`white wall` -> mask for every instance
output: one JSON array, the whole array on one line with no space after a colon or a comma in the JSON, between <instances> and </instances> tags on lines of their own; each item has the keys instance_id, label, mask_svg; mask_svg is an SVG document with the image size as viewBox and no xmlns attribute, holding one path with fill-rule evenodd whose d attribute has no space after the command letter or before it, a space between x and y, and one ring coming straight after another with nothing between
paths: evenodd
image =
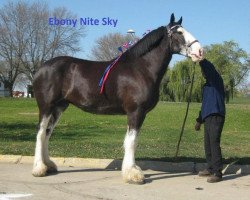
<instances>
[{"instance_id":1,"label":"white wall","mask_svg":"<svg viewBox=\"0 0 250 200\"><path fill-rule=\"evenodd\" d=\"M9 94L9 90L8 92L4 87L3 81L2 83L0 80L0 97L5 97L10 96Z\"/></svg>"}]
</instances>

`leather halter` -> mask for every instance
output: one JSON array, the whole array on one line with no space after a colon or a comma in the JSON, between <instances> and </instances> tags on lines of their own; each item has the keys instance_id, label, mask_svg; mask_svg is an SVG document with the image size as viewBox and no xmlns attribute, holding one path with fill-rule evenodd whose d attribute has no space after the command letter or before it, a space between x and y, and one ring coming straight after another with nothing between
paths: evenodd
<instances>
[{"instance_id":1,"label":"leather halter","mask_svg":"<svg viewBox=\"0 0 250 200\"><path fill-rule=\"evenodd\" d=\"M173 33L173 29L177 27L183 27L180 25L177 25L173 26L169 29L167 30L168 34L168 37L171 37Z\"/></svg>"},{"instance_id":2,"label":"leather halter","mask_svg":"<svg viewBox=\"0 0 250 200\"><path fill-rule=\"evenodd\" d=\"M200 41L197 40L195 40L185 46L189 47L187 48L189 48L195 43Z\"/></svg>"}]
</instances>

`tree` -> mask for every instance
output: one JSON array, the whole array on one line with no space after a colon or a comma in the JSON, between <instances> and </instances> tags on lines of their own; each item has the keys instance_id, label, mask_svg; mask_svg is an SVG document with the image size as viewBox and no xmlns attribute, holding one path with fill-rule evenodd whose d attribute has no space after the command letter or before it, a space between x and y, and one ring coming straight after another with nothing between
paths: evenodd
<instances>
[{"instance_id":1,"label":"tree","mask_svg":"<svg viewBox=\"0 0 250 200\"><path fill-rule=\"evenodd\" d=\"M14 84L18 76L19 72L20 63L16 62L16 60L11 57L9 59L9 63L8 62L0 61L0 82L1 80L4 84L5 88L7 88L11 97L12 97L13 92ZM12 64L9 64L10 62Z\"/></svg>"},{"instance_id":2,"label":"tree","mask_svg":"<svg viewBox=\"0 0 250 200\"><path fill-rule=\"evenodd\" d=\"M204 47L205 51L205 57L212 62L215 66L217 70L221 75L224 81L227 103L229 100L229 96L233 97L237 87L244 82L244 80L249 72L250 66L249 57L245 51L239 47L238 43L231 41L220 44L213 44L209 46ZM161 99L167 98L163 96L171 96L170 100L175 101L186 101L191 78L192 74L192 63L190 59L186 59L176 63L173 67L168 74L168 85L164 81L162 86L164 89L161 94ZM191 100L194 101L200 102L202 97L201 96L202 87L204 83L204 79L200 71L199 67L195 67L195 78Z\"/></svg>"},{"instance_id":3,"label":"tree","mask_svg":"<svg viewBox=\"0 0 250 200\"><path fill-rule=\"evenodd\" d=\"M15 81L17 76L21 73L25 74L32 83L34 74L42 63L46 60L59 55L70 55L80 50L79 43L80 38L84 36L84 27L77 28L72 26L52 26L48 24L49 17L56 17L60 19L70 18L75 20L76 16L74 15L65 8L57 8L51 11L49 9L47 4L38 2L30 4L19 0L17 3L9 2L0 9L0 60L4 62L5 66L0 68L1 78L8 82L9 82L10 92L13 88L13 84Z\"/></svg>"},{"instance_id":4,"label":"tree","mask_svg":"<svg viewBox=\"0 0 250 200\"><path fill-rule=\"evenodd\" d=\"M168 100L181 102L183 101L187 101L189 93L191 82L193 71L195 70L194 84L193 87L191 100L194 101L201 101L201 88L204 83L204 81L202 78L201 73L198 67L192 68L193 64L191 60L189 59L185 59L185 60L177 62L172 69L170 69L167 75L169 81L164 83L166 84L161 86L165 88L165 95L169 96Z\"/></svg>"},{"instance_id":5,"label":"tree","mask_svg":"<svg viewBox=\"0 0 250 200\"><path fill-rule=\"evenodd\" d=\"M209 46L205 47L206 57L216 66L219 73L221 74L224 81L225 89L227 97L227 101L230 95L232 99L233 97L237 86L238 86L245 81L244 80L249 72L250 67L249 62L249 58L246 52L241 48L239 46L236 42L232 41L225 41L224 43L220 44L213 44Z\"/></svg>"},{"instance_id":6,"label":"tree","mask_svg":"<svg viewBox=\"0 0 250 200\"><path fill-rule=\"evenodd\" d=\"M174 103L175 99L175 95L172 90L171 91L169 86L168 88L168 85L170 81L169 80L170 75L171 77L170 73L173 71L169 70L166 73L166 74L163 78L160 85L160 100L163 101L173 101Z\"/></svg>"},{"instance_id":7,"label":"tree","mask_svg":"<svg viewBox=\"0 0 250 200\"><path fill-rule=\"evenodd\" d=\"M92 56L95 60L102 61L107 61L111 60L116 57L119 54L118 47L122 46L124 43L128 43L128 42L137 40L139 38L131 38L131 36L127 34L125 35L123 35L119 33L110 33L97 39L96 44L91 51L92 52Z\"/></svg>"}]
</instances>

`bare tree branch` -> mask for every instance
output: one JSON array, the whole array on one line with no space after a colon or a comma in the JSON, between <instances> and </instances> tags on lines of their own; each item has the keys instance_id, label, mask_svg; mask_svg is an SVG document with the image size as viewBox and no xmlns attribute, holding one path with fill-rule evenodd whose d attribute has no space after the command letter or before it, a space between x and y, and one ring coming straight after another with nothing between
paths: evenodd
<instances>
[{"instance_id":1,"label":"bare tree branch","mask_svg":"<svg viewBox=\"0 0 250 200\"><path fill-rule=\"evenodd\" d=\"M50 11L47 4L37 2L33 4L21 1L16 2L9 2L0 9L0 61L4 62L4 67L0 66L1 79L9 80L9 82L14 83L18 75L21 73L25 74L32 83L34 74L39 67L44 61L56 56L63 55L72 55L81 49L79 45L80 38L85 37L85 27L80 27L80 28L68 26L50 26L48 22L49 17L56 17L60 19L70 18L73 19L77 17L65 8L61 7Z\"/></svg>"},{"instance_id":2,"label":"bare tree branch","mask_svg":"<svg viewBox=\"0 0 250 200\"><path fill-rule=\"evenodd\" d=\"M137 38L131 38L131 36L129 35L123 35L119 33L111 33L109 34L104 36L98 39L97 38L96 44L91 51L92 53L92 57L97 60L99 61L104 60L102 61L107 61L112 59L116 57L119 53L118 48L119 47L125 43L129 41L139 39Z\"/></svg>"}]
</instances>

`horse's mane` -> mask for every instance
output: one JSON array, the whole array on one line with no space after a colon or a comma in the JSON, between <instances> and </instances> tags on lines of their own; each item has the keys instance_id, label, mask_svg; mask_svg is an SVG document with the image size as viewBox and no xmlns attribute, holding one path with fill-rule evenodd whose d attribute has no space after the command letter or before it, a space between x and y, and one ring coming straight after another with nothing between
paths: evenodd
<instances>
[{"instance_id":1,"label":"horse's mane","mask_svg":"<svg viewBox=\"0 0 250 200\"><path fill-rule=\"evenodd\" d=\"M133 46L124 53L124 56L127 57L139 57L145 54L151 50L155 47L159 45L164 36L165 27L163 26L160 27L152 31L140 40Z\"/></svg>"}]
</instances>

